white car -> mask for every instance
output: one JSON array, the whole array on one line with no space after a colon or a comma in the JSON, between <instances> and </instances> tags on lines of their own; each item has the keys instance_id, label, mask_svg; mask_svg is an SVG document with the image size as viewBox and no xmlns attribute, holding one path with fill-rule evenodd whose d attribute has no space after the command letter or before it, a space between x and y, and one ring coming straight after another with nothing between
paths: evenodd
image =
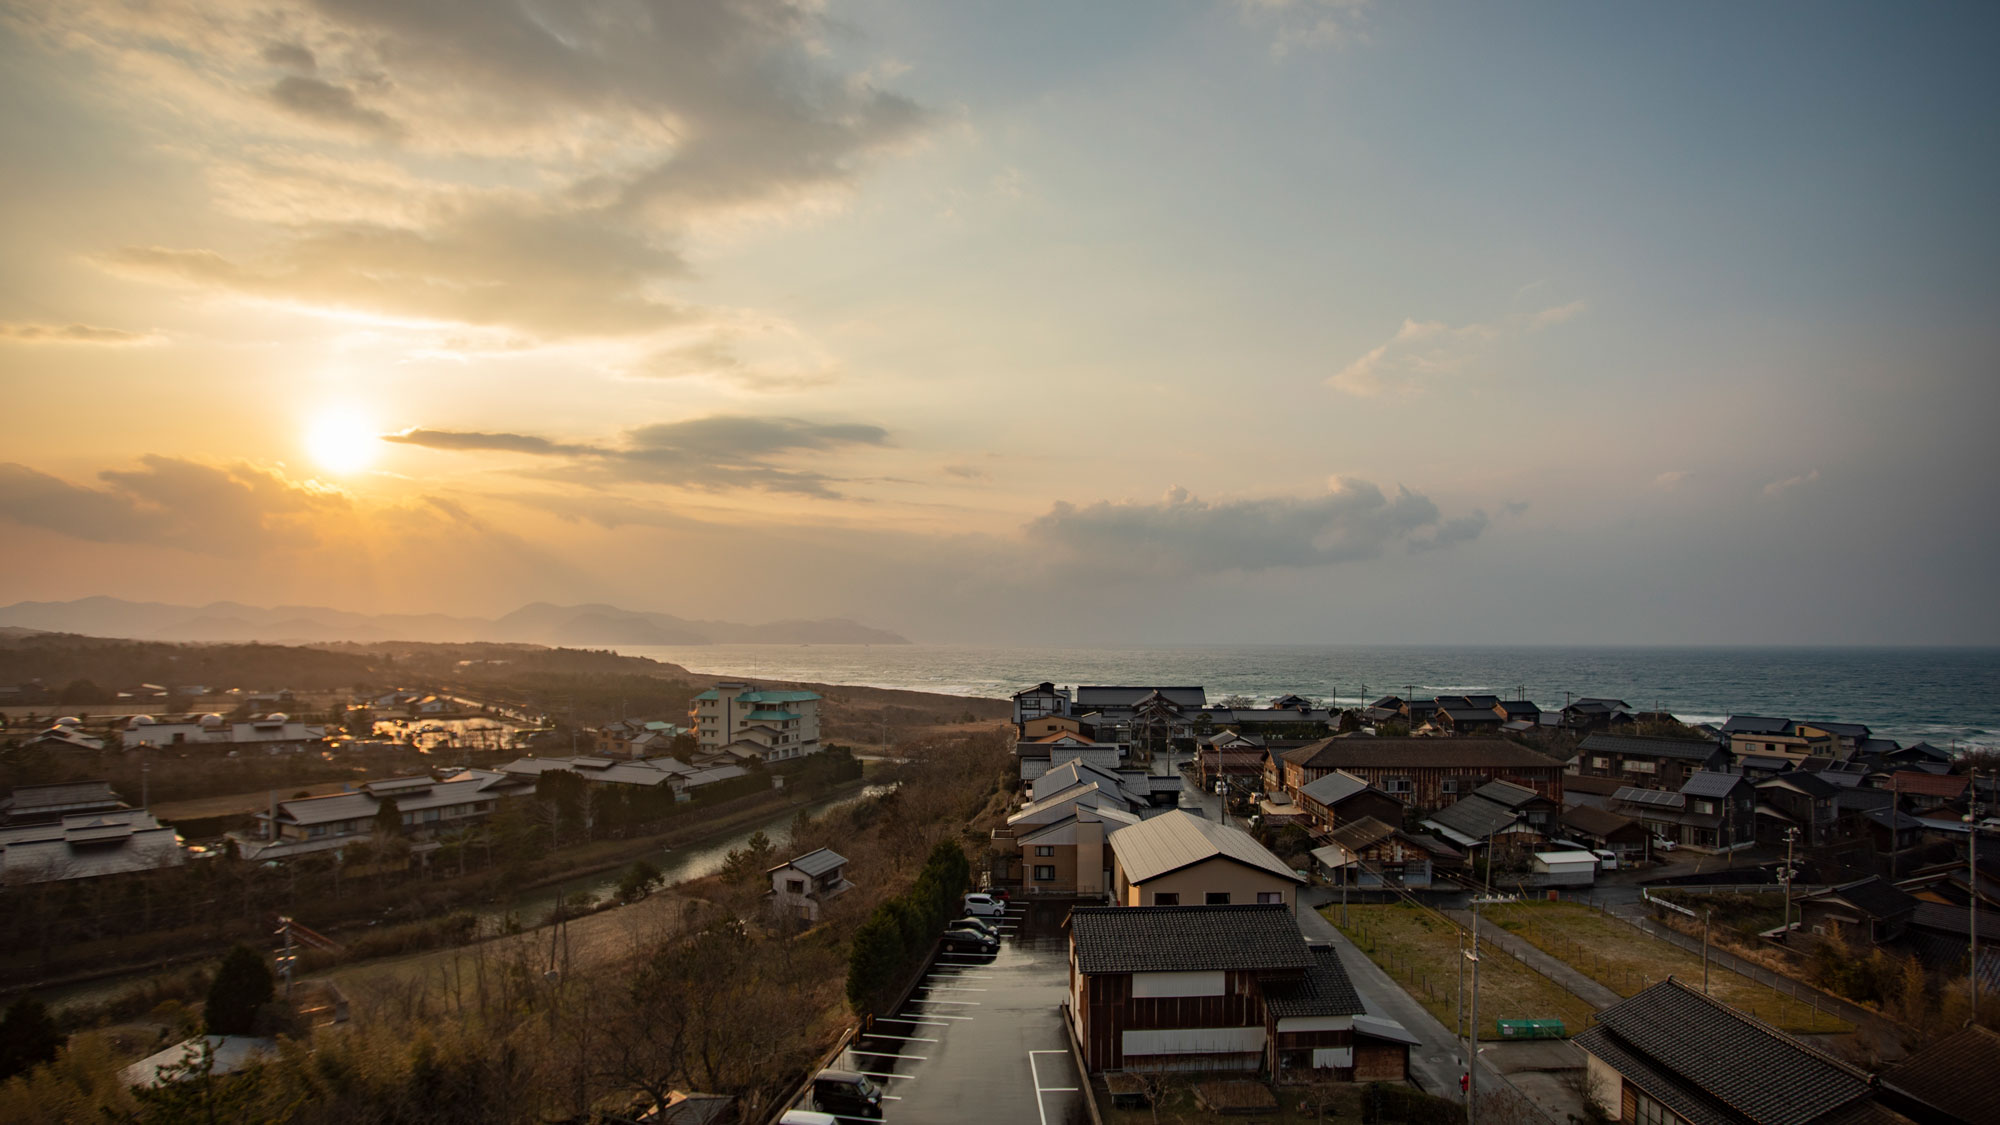
<instances>
[{"instance_id":1,"label":"white car","mask_svg":"<svg viewBox=\"0 0 2000 1125\"><path fill-rule=\"evenodd\" d=\"M963 900L963 913L975 917L1003 916L1006 912L1005 902L989 894L983 893L968 893Z\"/></svg>"},{"instance_id":2,"label":"white car","mask_svg":"<svg viewBox=\"0 0 2000 1125\"><path fill-rule=\"evenodd\" d=\"M1594 849L1592 853L1597 859L1600 870L1610 871L1619 869L1619 861L1615 852L1603 849Z\"/></svg>"},{"instance_id":3,"label":"white car","mask_svg":"<svg viewBox=\"0 0 2000 1125\"><path fill-rule=\"evenodd\" d=\"M1672 852L1676 849L1677 845L1674 841L1663 837L1655 836L1652 841L1652 848L1656 851Z\"/></svg>"}]
</instances>

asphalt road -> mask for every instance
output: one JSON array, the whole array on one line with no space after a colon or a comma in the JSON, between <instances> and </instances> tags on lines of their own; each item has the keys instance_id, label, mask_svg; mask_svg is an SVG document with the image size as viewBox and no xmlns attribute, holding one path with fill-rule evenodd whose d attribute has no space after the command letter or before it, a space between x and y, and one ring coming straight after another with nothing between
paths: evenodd
<instances>
[{"instance_id":1,"label":"asphalt road","mask_svg":"<svg viewBox=\"0 0 2000 1125\"><path fill-rule=\"evenodd\" d=\"M1069 904L1015 904L1003 924L1005 941L997 955L941 954L910 1003L892 1017L878 1019L834 1065L867 1073L885 1087L883 1121L893 1123L993 1122L1026 1125L1084 1125L1089 1119L1059 1010L1067 989L1067 942L1060 926Z\"/></svg>"}]
</instances>

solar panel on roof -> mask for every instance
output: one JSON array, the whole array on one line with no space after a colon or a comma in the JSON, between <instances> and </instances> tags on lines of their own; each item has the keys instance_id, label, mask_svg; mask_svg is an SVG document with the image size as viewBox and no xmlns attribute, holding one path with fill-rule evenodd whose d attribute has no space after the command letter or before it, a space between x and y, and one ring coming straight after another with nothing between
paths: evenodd
<instances>
[{"instance_id":1,"label":"solar panel on roof","mask_svg":"<svg viewBox=\"0 0 2000 1125\"><path fill-rule=\"evenodd\" d=\"M1635 804L1651 806L1680 806L1685 802L1681 794L1666 791L1631 788L1621 790L1615 795L1615 799Z\"/></svg>"}]
</instances>

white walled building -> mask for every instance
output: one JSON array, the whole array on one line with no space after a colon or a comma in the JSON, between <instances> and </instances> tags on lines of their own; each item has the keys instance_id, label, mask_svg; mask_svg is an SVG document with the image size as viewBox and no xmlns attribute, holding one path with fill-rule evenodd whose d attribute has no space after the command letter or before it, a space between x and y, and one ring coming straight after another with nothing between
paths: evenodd
<instances>
[{"instance_id":1,"label":"white walled building","mask_svg":"<svg viewBox=\"0 0 2000 1125\"><path fill-rule=\"evenodd\" d=\"M696 696L691 716L701 749L712 750L736 744L751 746L766 761L788 760L821 751L818 708L822 697L810 691L761 690L746 682L728 681Z\"/></svg>"}]
</instances>

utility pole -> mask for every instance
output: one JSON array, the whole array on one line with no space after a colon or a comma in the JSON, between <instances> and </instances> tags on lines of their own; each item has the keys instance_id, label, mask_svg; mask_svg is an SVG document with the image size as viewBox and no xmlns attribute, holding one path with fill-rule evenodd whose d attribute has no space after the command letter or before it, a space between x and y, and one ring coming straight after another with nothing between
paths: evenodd
<instances>
[{"instance_id":1,"label":"utility pole","mask_svg":"<svg viewBox=\"0 0 2000 1125\"><path fill-rule=\"evenodd\" d=\"M1466 1081L1466 1125L1476 1125L1476 1071L1479 1031L1478 1022L1479 958L1478 947L1479 907L1485 904L1517 901L1517 896L1508 895L1498 896L1488 894L1473 897L1471 901L1473 920L1470 939L1471 948L1464 957L1471 963L1471 993L1468 1011Z\"/></svg>"},{"instance_id":2,"label":"utility pole","mask_svg":"<svg viewBox=\"0 0 2000 1125\"><path fill-rule=\"evenodd\" d=\"M1965 819L1968 829L1968 916L1969 920L1968 963L1968 983L1972 1023L1977 1024L1979 1012L1979 977L1977 920L1979 909L1978 876L1976 860L1976 846L1979 829L1978 818L1977 770L1971 772L1970 798Z\"/></svg>"},{"instance_id":3,"label":"utility pole","mask_svg":"<svg viewBox=\"0 0 2000 1125\"><path fill-rule=\"evenodd\" d=\"M1793 849L1798 836L1798 829L1794 827L1786 829L1785 836L1787 847L1787 858L1784 870L1785 902L1784 927L1783 932L1784 938L1789 944L1792 902L1792 888L1795 869L1793 863Z\"/></svg>"},{"instance_id":4,"label":"utility pole","mask_svg":"<svg viewBox=\"0 0 2000 1125\"><path fill-rule=\"evenodd\" d=\"M1709 995L1709 962L1710 928L1712 920L1712 908L1705 908L1703 922L1703 995Z\"/></svg>"}]
</instances>

